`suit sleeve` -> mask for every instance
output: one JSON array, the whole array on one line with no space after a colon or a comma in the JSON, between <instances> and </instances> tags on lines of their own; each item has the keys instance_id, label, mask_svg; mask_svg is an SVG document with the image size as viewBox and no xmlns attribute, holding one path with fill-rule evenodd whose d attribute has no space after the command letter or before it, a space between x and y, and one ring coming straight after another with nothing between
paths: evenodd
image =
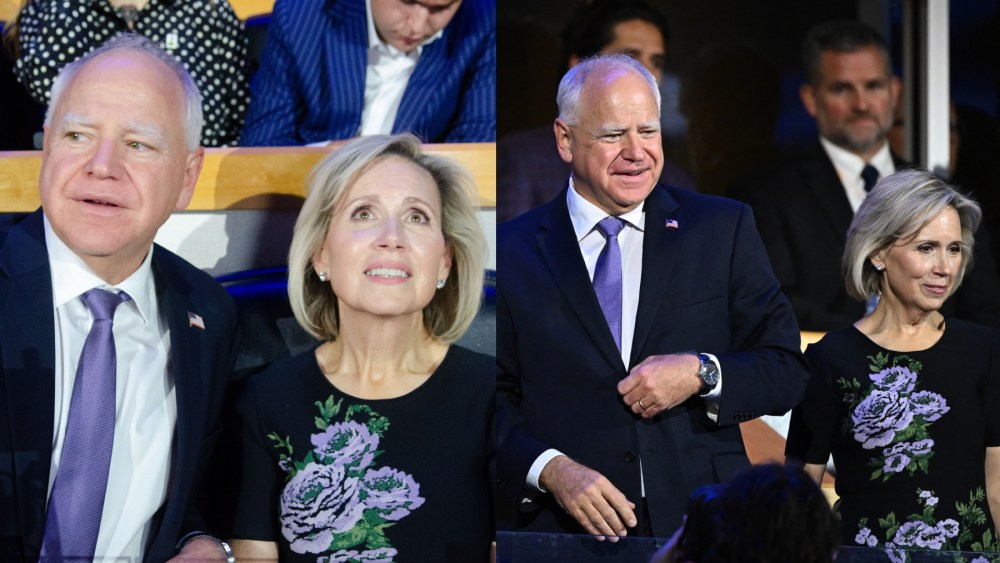
<instances>
[{"instance_id":1,"label":"suit sleeve","mask_svg":"<svg viewBox=\"0 0 1000 563\"><path fill-rule=\"evenodd\" d=\"M446 137L446 142L496 142L496 31L494 25L490 31L487 40L483 42L482 51L476 62L463 81L462 99L457 118Z\"/></svg>"},{"instance_id":2,"label":"suit sleeve","mask_svg":"<svg viewBox=\"0 0 1000 563\"><path fill-rule=\"evenodd\" d=\"M289 10L286 3L280 0L275 3L267 34L266 46L261 56L260 66L253 79L251 101L240 142L241 146L295 146L303 144L297 131L298 109L305 107L301 100L291 45L295 23L289 21Z\"/></svg>"},{"instance_id":3,"label":"suit sleeve","mask_svg":"<svg viewBox=\"0 0 1000 563\"><path fill-rule=\"evenodd\" d=\"M715 353L721 364L724 382L718 421L722 424L738 423L766 414L782 414L797 404L802 398L808 375L799 347L800 335L791 305L782 293L769 264L763 245L755 227L752 212L744 205L735 230L730 258L729 304L731 353Z\"/></svg>"},{"instance_id":4,"label":"suit sleeve","mask_svg":"<svg viewBox=\"0 0 1000 563\"><path fill-rule=\"evenodd\" d=\"M497 366L496 389L497 393L496 434L497 450L496 469L499 492L512 500L519 498L522 494L531 464L550 447L531 433L527 423L520 415L519 408L521 400L520 371L516 354L514 329L505 300L502 283L497 286Z\"/></svg>"}]
</instances>

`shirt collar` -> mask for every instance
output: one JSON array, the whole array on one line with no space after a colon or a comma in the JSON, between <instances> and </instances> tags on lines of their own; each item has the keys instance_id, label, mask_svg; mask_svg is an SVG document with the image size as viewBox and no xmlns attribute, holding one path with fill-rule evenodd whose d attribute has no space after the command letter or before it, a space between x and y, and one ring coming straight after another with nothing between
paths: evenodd
<instances>
[{"instance_id":1,"label":"shirt collar","mask_svg":"<svg viewBox=\"0 0 1000 563\"><path fill-rule=\"evenodd\" d=\"M138 269L131 275L120 283L114 286L109 285L90 269L78 255L74 252L56 235L47 218L43 215L45 238L52 279L54 306L58 308L94 288L108 289L112 287L126 292L129 296L144 324L149 324L148 312L155 297L155 291L151 268L152 246Z\"/></svg>"},{"instance_id":2,"label":"shirt collar","mask_svg":"<svg viewBox=\"0 0 1000 563\"><path fill-rule=\"evenodd\" d=\"M833 143L821 136L820 142L836 168L844 177L855 179L860 177L862 170L866 164L870 164L877 169L881 179L896 171L891 155L888 142L884 142L883 145L867 163L857 155Z\"/></svg>"},{"instance_id":3,"label":"shirt collar","mask_svg":"<svg viewBox=\"0 0 1000 563\"><path fill-rule=\"evenodd\" d=\"M599 222L610 215L584 198L576 191L572 176L569 180L569 188L567 192L567 204L572 224L579 242L594 230ZM634 209L618 216L629 226L640 231L644 231L644 205L638 205Z\"/></svg>"},{"instance_id":4,"label":"shirt collar","mask_svg":"<svg viewBox=\"0 0 1000 563\"><path fill-rule=\"evenodd\" d=\"M369 50L375 49L379 49L391 55L408 55L381 40L376 30L371 8L371 0L365 0L368 35L368 44ZM416 47L410 54L420 55L424 46L442 37L444 30L441 29Z\"/></svg>"}]
</instances>

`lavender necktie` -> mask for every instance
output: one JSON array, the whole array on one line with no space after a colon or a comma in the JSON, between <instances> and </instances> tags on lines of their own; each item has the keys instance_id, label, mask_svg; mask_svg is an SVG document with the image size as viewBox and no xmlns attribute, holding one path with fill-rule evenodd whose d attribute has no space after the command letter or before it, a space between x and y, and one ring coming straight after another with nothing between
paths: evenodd
<instances>
[{"instance_id":1,"label":"lavender necktie","mask_svg":"<svg viewBox=\"0 0 1000 563\"><path fill-rule=\"evenodd\" d=\"M865 193L870 192L877 182L880 175L877 169L870 164L866 164L861 172Z\"/></svg>"},{"instance_id":2,"label":"lavender necktie","mask_svg":"<svg viewBox=\"0 0 1000 563\"><path fill-rule=\"evenodd\" d=\"M618 349L621 350L622 273L621 254L617 236L624 226L623 221L616 217L607 217L598 223L597 227L605 237L606 241L596 263L593 283L597 297Z\"/></svg>"},{"instance_id":3,"label":"lavender necktie","mask_svg":"<svg viewBox=\"0 0 1000 563\"><path fill-rule=\"evenodd\" d=\"M94 288L80 296L93 315L94 321L83 347L74 384L60 463L50 496L41 555L42 561L90 560L94 558L106 491L114 436L116 401L116 350L112 330L114 314L119 304L131 298L124 292L116 293Z\"/></svg>"}]
</instances>

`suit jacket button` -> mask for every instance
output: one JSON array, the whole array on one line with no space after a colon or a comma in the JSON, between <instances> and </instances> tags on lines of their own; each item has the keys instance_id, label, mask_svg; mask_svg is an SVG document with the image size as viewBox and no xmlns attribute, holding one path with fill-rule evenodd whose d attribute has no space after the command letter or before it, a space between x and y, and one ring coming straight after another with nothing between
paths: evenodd
<instances>
[{"instance_id":1,"label":"suit jacket button","mask_svg":"<svg viewBox=\"0 0 1000 563\"><path fill-rule=\"evenodd\" d=\"M637 454L630 450L625 453L624 458L626 462L631 462L635 460L637 456Z\"/></svg>"}]
</instances>

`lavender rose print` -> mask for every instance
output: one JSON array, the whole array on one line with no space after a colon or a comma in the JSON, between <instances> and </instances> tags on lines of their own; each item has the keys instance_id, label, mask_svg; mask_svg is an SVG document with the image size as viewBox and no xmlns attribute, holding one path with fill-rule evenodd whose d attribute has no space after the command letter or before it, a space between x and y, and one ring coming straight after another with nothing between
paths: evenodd
<instances>
[{"instance_id":1,"label":"lavender rose print","mask_svg":"<svg viewBox=\"0 0 1000 563\"><path fill-rule=\"evenodd\" d=\"M971 530L986 522L986 497L981 487L970 493L968 503L956 502L955 506L960 522L952 518L936 519L935 513L939 500L934 491L917 489L918 505L923 507L921 512L898 519L893 511L885 517L878 519L878 525L881 530L882 544L889 559L895 563L903 563L910 560L909 550L936 550L984 552L998 550L1000 544L990 531L985 531L980 538L975 538ZM857 545L876 548L880 543L877 532L870 527L867 518L862 518L858 523L858 532L854 539ZM965 561L960 557L956 556L956 561Z\"/></svg>"},{"instance_id":2,"label":"lavender rose print","mask_svg":"<svg viewBox=\"0 0 1000 563\"><path fill-rule=\"evenodd\" d=\"M919 471L927 473L935 442L929 437L928 430L931 423L938 420L951 409L944 397L934 392L919 390L918 376L923 364L904 355L896 356L890 365L888 354L881 352L869 357L870 385L865 389L858 380L837 379L845 400L849 407L850 415L845 422L845 431L864 448L875 452L868 465L875 468L870 478L888 480L891 476L905 471L912 475Z\"/></svg>"},{"instance_id":3,"label":"lavender rose print","mask_svg":"<svg viewBox=\"0 0 1000 563\"><path fill-rule=\"evenodd\" d=\"M294 552L302 554L318 554L317 563L352 563L394 560L397 554L385 532L387 528L424 504L419 485L411 475L397 469L376 464L376 460L382 451L378 449L381 438L390 427L388 419L364 405L351 405L339 421L343 400L334 402L332 394L326 401L316 403L320 413L314 420L319 431L311 436L311 449L300 459L296 459L290 440L273 433L268 435L279 451L279 467L288 474L280 500L281 532Z\"/></svg>"}]
</instances>

